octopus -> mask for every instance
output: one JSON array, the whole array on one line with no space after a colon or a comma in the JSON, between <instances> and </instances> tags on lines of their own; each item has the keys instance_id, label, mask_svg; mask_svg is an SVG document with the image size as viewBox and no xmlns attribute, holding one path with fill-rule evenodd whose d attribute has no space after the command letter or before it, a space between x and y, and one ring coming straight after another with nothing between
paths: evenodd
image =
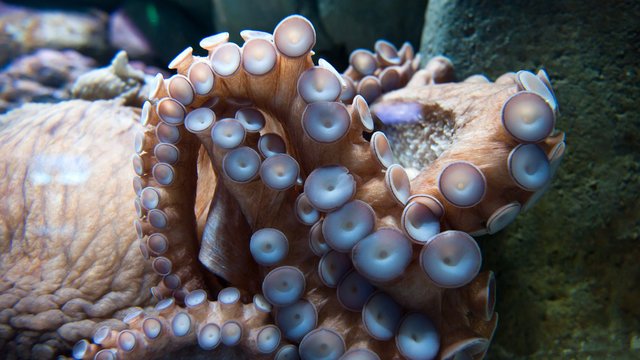
<instances>
[{"instance_id":1,"label":"octopus","mask_svg":"<svg viewBox=\"0 0 640 360\"><path fill-rule=\"evenodd\" d=\"M482 255L474 236L498 232L538 200L549 185L565 150L564 134L554 129L559 109L546 71L507 73L492 82L480 74L455 83L452 62L437 55L420 69L420 58L407 43L398 49L386 41L377 41L374 51L359 49L351 54L348 68L341 74L325 60L312 61L315 31L308 19L295 14L282 20L272 33L245 30L241 46L228 41L228 32L206 37L199 43L209 54L197 57L189 46L171 62L172 77L156 76L142 109L107 101L72 100L53 105L28 104L1 119L0 143L3 148L0 214L0 345L13 357L52 357L60 351L77 359L152 359L195 344L215 358L286 359L483 359L497 325L495 277L491 271L481 271Z\"/></svg>"}]
</instances>

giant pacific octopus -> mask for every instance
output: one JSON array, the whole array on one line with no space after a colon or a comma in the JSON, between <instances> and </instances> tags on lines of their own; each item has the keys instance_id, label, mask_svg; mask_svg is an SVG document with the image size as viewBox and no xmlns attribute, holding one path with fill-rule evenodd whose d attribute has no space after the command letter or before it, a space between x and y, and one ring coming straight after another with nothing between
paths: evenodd
<instances>
[{"instance_id":1,"label":"giant pacific octopus","mask_svg":"<svg viewBox=\"0 0 640 360\"><path fill-rule=\"evenodd\" d=\"M434 57L420 70L420 58L407 43L399 49L385 41L375 43L375 52L360 49L351 54L349 68L341 75L326 60L312 61L315 32L309 20L294 14L279 23L273 33L242 31L243 45L228 42L228 32L208 37L199 42L209 55L196 57L188 47L168 66L178 72L167 79L158 74L142 111L102 101L61 103L64 110L31 121L14 119L4 125L0 138L4 151L24 152L27 161L4 162L2 188L10 207L2 206L2 277L0 301L0 340L17 355L47 353L57 340L77 341L70 353L76 359L150 359L194 343L216 356L258 359L483 359L496 327L495 278L491 271L480 272L481 252L473 236L498 232L543 195L564 152L563 133L554 130L558 109L546 72L505 73L493 83L481 75L453 83L453 66L445 56ZM83 176L82 167L91 167L91 188L83 190L69 186ZM63 161L45 154L82 154ZM132 158L135 175L121 169ZM138 125L127 121L132 115L140 118ZM28 350L19 344L39 344ZM48 168L44 175L33 168ZM130 142L132 150L120 148Z\"/></svg>"}]
</instances>

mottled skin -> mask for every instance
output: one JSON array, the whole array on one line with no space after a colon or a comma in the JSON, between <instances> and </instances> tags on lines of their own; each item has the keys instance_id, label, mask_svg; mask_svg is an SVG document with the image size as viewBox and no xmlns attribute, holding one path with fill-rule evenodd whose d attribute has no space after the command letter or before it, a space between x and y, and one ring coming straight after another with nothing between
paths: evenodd
<instances>
[{"instance_id":1,"label":"mottled skin","mask_svg":"<svg viewBox=\"0 0 640 360\"><path fill-rule=\"evenodd\" d=\"M196 341L196 332L204 323L239 320L245 328L241 350L257 359L256 332L274 321L269 314L256 312L250 296L261 292L260 283L271 267L258 268L246 249L251 232L266 227L281 228L290 242L290 252L280 265L295 265L305 274L305 296L318 310L318 326L338 331L349 349L360 347L376 351L383 359L401 358L392 341L373 341L362 324L360 312L345 311L336 298L334 289L324 286L317 273L318 258L310 250L306 239L310 228L295 219L293 203L302 190L300 184L280 193L267 188L259 179L242 185L222 176L221 163L225 151L214 146L206 133L190 134L181 126L180 159L174 166L176 176L171 184L162 187L152 173L159 115L153 109L144 127L136 123L141 112L117 103L72 101L51 106L30 105L1 118L0 145L6 156L0 160L4 172L0 192L8 197L0 206L1 222L0 345L12 357L50 357L81 338L89 338L100 325L108 324L112 337L100 344L124 358L153 357ZM443 203L436 180L443 166L455 160L470 160L486 173L489 186L488 198L477 206L461 209L446 204L446 215L440 219L441 229L483 230L487 219L497 208L515 199L524 202L532 195L515 187L506 170L506 156L516 144L500 126L500 108L508 96L518 90L512 75L495 83L438 85L434 73L415 77L404 90L383 97L383 101L417 101L427 122L443 116L452 122L456 136L450 147L412 181L411 194L430 194ZM317 166L344 164L356 178L357 190L353 196L370 204L376 213L376 227L403 228L400 222L404 202L395 200L384 180L384 172L358 124L364 113L349 105L352 122L348 135L333 144L316 144L303 133L299 120L306 105L294 88L300 74L313 65L309 53L297 59L279 58L275 71L259 79L242 72L220 81L212 93L226 100L214 107L217 118L233 117L237 99L250 99L267 117L267 128L282 135L291 154L300 164L303 181ZM391 294L406 310L427 313L441 335L439 358L449 358L461 350L479 344L469 357L482 358L496 326L497 316L493 311L492 275L486 271L469 284L453 290L438 287L424 275L417 260L422 244L413 244L413 260L399 279L373 284ZM175 297L178 304L188 292L205 288L211 300L222 287L216 275L241 289L243 305L225 308L213 301L186 309L196 325L185 335L176 335L174 327L155 338L144 338L138 318L124 324L121 320L129 307L153 305L149 290L161 297ZM141 186L153 186L162 198L157 208L164 211L169 225L165 228L151 225L146 209L135 215L131 165L134 132L141 131L143 141L139 153ZM182 281L174 290L151 271L131 224L137 219L141 239L159 230L169 239L169 251L163 255L172 262L171 273ZM185 308L174 306L169 309L146 310L145 315L162 322L165 329ZM116 339L118 331L129 328L137 332L138 345L131 353ZM546 154L562 139L551 137L541 144ZM197 98L187 111L203 106L208 95ZM177 69L183 74L193 59L188 55ZM83 356L90 358L100 347L94 344ZM256 147L257 133L244 143ZM162 87L156 97L168 96Z\"/></svg>"},{"instance_id":2,"label":"mottled skin","mask_svg":"<svg viewBox=\"0 0 640 360\"><path fill-rule=\"evenodd\" d=\"M10 358L21 357L48 358L83 337L90 336L95 323L118 317L118 311L131 306L148 304L150 300L149 287L158 281L146 262L141 261L140 252L130 225L136 216L132 209L131 171L130 162L121 160L129 157L140 110L105 101L90 102L75 100L54 105L27 104L1 118L0 145L3 155L0 159L0 191L3 197L0 203L0 341L0 347ZM74 178L61 178L65 174Z\"/></svg>"}]
</instances>

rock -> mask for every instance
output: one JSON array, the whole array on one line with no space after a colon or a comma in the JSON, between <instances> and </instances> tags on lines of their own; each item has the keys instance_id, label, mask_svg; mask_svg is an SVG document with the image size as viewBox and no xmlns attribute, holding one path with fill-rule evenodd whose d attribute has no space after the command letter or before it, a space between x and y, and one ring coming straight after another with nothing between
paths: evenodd
<instances>
[{"instance_id":1,"label":"rock","mask_svg":"<svg viewBox=\"0 0 640 360\"><path fill-rule=\"evenodd\" d=\"M385 39L395 44L398 48L407 41L417 48L419 41L419 32L417 31L424 23L423 13L425 9L425 1L419 0L397 1L387 0L374 2L364 1L318 0L318 9L323 28L336 45L346 48L348 53L358 48L372 49L375 42L379 39Z\"/></svg>"},{"instance_id":2,"label":"rock","mask_svg":"<svg viewBox=\"0 0 640 360\"><path fill-rule=\"evenodd\" d=\"M498 288L497 309L501 317L488 359L600 358L607 356L618 359L636 359L640 354L630 346L640 327L640 312L636 303L640 295L640 271L636 262L640 255L640 174L640 106L637 101L640 97L638 62L639 57L640 2L563 1L511 2L493 6L477 1L432 0L429 4L421 47L424 58L443 53L452 59L460 79L481 72L494 80L502 73L515 69L546 69L554 86L561 114L556 127L566 132L567 153L550 190L537 206L498 235L479 238L487 268L496 270Z\"/></svg>"},{"instance_id":3,"label":"rock","mask_svg":"<svg viewBox=\"0 0 640 360\"><path fill-rule=\"evenodd\" d=\"M62 51L47 49L40 49L34 53L17 58L3 69L0 73L0 113L29 102L57 102L70 98L70 87L74 80L81 74L89 70L95 66L95 61L73 50L66 50Z\"/></svg>"},{"instance_id":4,"label":"rock","mask_svg":"<svg viewBox=\"0 0 640 360\"><path fill-rule=\"evenodd\" d=\"M106 32L108 15L97 11L92 14L52 10L36 10L0 3L0 66L5 64L17 56L30 53L39 48L66 49L74 49L82 53L94 56L103 56L108 50Z\"/></svg>"}]
</instances>

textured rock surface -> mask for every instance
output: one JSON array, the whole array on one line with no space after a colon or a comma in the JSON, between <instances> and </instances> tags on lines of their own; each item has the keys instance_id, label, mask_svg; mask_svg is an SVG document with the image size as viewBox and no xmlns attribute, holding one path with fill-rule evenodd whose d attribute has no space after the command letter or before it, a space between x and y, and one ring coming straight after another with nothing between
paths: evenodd
<instances>
[{"instance_id":1,"label":"textured rock surface","mask_svg":"<svg viewBox=\"0 0 640 360\"><path fill-rule=\"evenodd\" d=\"M485 267L497 270L498 298L497 309L502 315L489 355L490 359L603 358L627 359L640 357L640 311L636 303L640 293L640 269L636 263L640 253L640 206L637 200L640 195L640 122L637 118L640 76L638 72L640 3L617 2L615 6L595 1L543 1L537 2L515 1L499 8L489 7L478 1L450 1L430 0L421 48L426 58L441 52L452 58L460 79L476 73L485 73L492 79L511 68L547 69L556 90L561 113L557 127L567 133L567 155L550 191L535 208L498 235L479 239L485 255Z\"/></svg>"},{"instance_id":2,"label":"textured rock surface","mask_svg":"<svg viewBox=\"0 0 640 360\"><path fill-rule=\"evenodd\" d=\"M0 114L28 102L55 102L70 99L70 86L78 76L95 66L95 60L84 56L73 50L60 51L48 49L41 49L31 54L23 56L14 60L0 71Z\"/></svg>"},{"instance_id":3,"label":"textured rock surface","mask_svg":"<svg viewBox=\"0 0 640 360\"><path fill-rule=\"evenodd\" d=\"M106 32L107 14L95 12L92 14L57 11L41 11L0 3L0 65L4 65L14 57L32 52L36 49L45 47L57 49L65 49L72 48L84 53L94 55L102 55L107 51Z\"/></svg>"}]
</instances>

